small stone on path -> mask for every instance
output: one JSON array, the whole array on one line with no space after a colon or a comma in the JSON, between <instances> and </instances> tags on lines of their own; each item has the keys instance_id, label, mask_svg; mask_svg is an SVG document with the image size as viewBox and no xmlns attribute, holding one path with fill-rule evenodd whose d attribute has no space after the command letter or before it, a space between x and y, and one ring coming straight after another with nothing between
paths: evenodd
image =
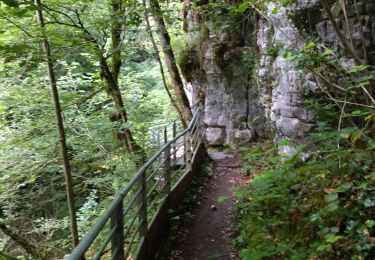
<instances>
[{"instance_id":1,"label":"small stone on path","mask_svg":"<svg viewBox=\"0 0 375 260\"><path fill-rule=\"evenodd\" d=\"M229 153L221 152L212 152L208 153L209 157L214 161L222 160L223 159L234 158L234 155Z\"/></svg>"}]
</instances>

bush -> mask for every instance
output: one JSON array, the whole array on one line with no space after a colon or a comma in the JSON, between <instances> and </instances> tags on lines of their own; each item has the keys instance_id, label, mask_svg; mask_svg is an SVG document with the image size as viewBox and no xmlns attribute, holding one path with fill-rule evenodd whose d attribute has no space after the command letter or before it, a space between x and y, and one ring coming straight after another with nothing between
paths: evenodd
<instances>
[{"instance_id":1,"label":"bush","mask_svg":"<svg viewBox=\"0 0 375 260\"><path fill-rule=\"evenodd\" d=\"M237 245L241 248L241 258L246 259L371 259L375 256L375 169L374 139L364 137L361 144L356 144L355 140L362 130L354 128L346 128L339 131L329 131L312 133L315 143L319 148L312 153L308 161L302 163L300 153L282 161L275 157L275 153L269 153L266 169L255 177L246 191L241 194L241 198L237 206L237 215L239 235L236 240ZM257 162L265 153L259 148L251 148L245 156L249 165Z\"/></svg>"}]
</instances>

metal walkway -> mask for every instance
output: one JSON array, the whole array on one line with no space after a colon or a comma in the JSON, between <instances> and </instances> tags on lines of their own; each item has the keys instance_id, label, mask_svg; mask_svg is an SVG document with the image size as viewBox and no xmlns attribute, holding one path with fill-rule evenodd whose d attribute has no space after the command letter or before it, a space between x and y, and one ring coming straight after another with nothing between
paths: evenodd
<instances>
[{"instance_id":1,"label":"metal walkway","mask_svg":"<svg viewBox=\"0 0 375 260\"><path fill-rule=\"evenodd\" d=\"M113 259L117 260L144 259L153 259L160 247L163 238L168 229L169 217L168 211L176 207L181 201L185 192L190 186L192 178L199 166L203 148L200 129L201 119L201 109L196 105L193 109L193 117L188 128L178 134L171 140L167 141L168 132L164 132L165 143L141 168L127 184L120 193L112 202L95 224L84 237L67 259L71 260L92 259Z\"/></svg>"}]
</instances>

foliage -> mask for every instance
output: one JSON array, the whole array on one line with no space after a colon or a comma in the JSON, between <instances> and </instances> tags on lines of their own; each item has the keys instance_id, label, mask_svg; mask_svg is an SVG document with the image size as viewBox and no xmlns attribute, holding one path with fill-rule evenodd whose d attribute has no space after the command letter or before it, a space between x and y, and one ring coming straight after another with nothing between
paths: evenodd
<instances>
[{"instance_id":1,"label":"foliage","mask_svg":"<svg viewBox=\"0 0 375 260\"><path fill-rule=\"evenodd\" d=\"M119 80L120 87L128 115L127 125L110 121L113 111L112 100L105 91L104 83L101 78L97 47L110 56L110 26L114 20L125 18L111 16L111 9L107 2L97 1L47 1L43 1L48 35L55 64L60 98L66 130L70 161L72 168L80 234L84 234L97 218L116 193L123 187L136 171L137 165L134 157L127 154L119 147L113 129L130 128L137 142L151 153L152 149L147 147L149 129L154 125L166 124L177 118L176 112L170 105L161 83L161 76L146 34L139 26L144 12L137 1L126 1L126 18L123 22L127 31L122 40L124 58ZM0 220L5 222L14 232L19 234L37 247L40 254L48 259L60 258L71 249L63 173L58 151L58 142L45 67L40 47L40 39L34 15L35 9L31 1L0 1L0 28L0 40ZM0 250L20 256L24 253L12 240L0 233ZM87 33L96 38L98 46L87 40ZM79 23L84 24L86 31L79 27Z\"/></svg>"},{"instance_id":2,"label":"foliage","mask_svg":"<svg viewBox=\"0 0 375 260\"><path fill-rule=\"evenodd\" d=\"M311 158L303 163L299 160L300 154L291 157L282 162L273 154L268 155L266 170L256 176L250 185L248 190L241 194L242 201L237 205L237 211L241 220L239 226L240 234L236 240L237 245L244 248L241 253L242 259L262 259L273 256L281 257L287 259L308 259L316 257L326 259L363 259L374 254L374 230L373 226L375 186L374 157L374 142L370 138L359 147L354 147L352 140L359 130L354 128L346 128L339 131L321 131L314 133L316 145L321 144L318 151L311 153ZM265 155L256 148L252 148L245 156L250 164L256 163ZM345 148L337 149L337 143L341 143Z\"/></svg>"}]
</instances>

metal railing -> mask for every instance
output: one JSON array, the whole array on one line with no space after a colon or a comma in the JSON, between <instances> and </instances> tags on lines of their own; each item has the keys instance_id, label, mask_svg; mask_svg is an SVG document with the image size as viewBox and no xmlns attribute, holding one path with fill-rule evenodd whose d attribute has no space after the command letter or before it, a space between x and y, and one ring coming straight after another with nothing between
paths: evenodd
<instances>
[{"instance_id":1,"label":"metal railing","mask_svg":"<svg viewBox=\"0 0 375 260\"><path fill-rule=\"evenodd\" d=\"M192 163L201 145L200 120L201 115L199 105L193 108L193 117L188 128L178 134L173 134L174 138L168 142L168 137L167 128L165 128L164 135L165 144L147 161L133 177L126 186L112 202L94 225L82 239L78 246L73 251L68 258L69 260L92 259L138 259L140 254L140 250L145 247L147 237L151 227L158 215L162 207L164 208L171 194L181 181L188 175L192 168Z\"/></svg>"},{"instance_id":2,"label":"metal railing","mask_svg":"<svg viewBox=\"0 0 375 260\"><path fill-rule=\"evenodd\" d=\"M167 136L168 140L173 138L176 137L177 133L182 131L184 130L181 122L177 120L174 120L168 124L155 126L149 129L148 133L148 137L147 146L152 148L156 148L158 149L163 145L165 144L165 136Z\"/></svg>"}]
</instances>

